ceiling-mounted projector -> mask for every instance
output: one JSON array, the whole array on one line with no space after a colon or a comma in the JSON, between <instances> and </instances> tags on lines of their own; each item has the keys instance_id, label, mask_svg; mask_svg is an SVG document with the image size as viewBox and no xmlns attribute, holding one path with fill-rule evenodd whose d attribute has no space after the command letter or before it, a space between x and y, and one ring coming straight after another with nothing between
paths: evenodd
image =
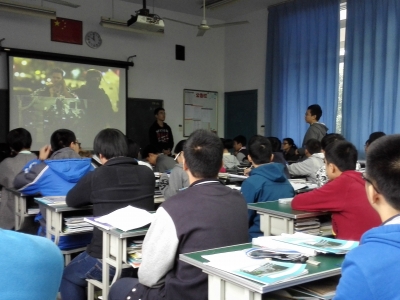
<instances>
[{"instance_id":1,"label":"ceiling-mounted projector","mask_svg":"<svg viewBox=\"0 0 400 300\"><path fill-rule=\"evenodd\" d=\"M136 12L136 15L131 15L131 17L127 22L127 26L138 30L143 30L147 31L152 32L164 33L164 22L158 15L154 14L150 14L148 9L146 9L146 0L143 0L143 8Z\"/></svg>"}]
</instances>

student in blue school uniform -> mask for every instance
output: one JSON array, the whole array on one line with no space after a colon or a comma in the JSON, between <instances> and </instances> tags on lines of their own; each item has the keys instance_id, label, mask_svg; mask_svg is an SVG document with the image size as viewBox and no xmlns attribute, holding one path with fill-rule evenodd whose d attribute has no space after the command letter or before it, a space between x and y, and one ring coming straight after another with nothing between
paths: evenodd
<instances>
[{"instance_id":1,"label":"student in blue school uniform","mask_svg":"<svg viewBox=\"0 0 400 300\"><path fill-rule=\"evenodd\" d=\"M248 150L249 151L248 158L252 165L252 169L249 174L249 177L242 184L241 191L248 204L252 203L265 202L275 200L282 198L294 197L294 190L287 178L284 171L284 165L280 163L272 163L273 157L272 148L268 138L258 135L257 135L250 138ZM253 210L248 210L249 241L250 239L264 235L263 234L260 229L260 216Z\"/></svg>"},{"instance_id":2,"label":"student in blue school uniform","mask_svg":"<svg viewBox=\"0 0 400 300\"><path fill-rule=\"evenodd\" d=\"M399 280L400 266L399 262L400 252L400 186L399 182L400 176L400 135L388 135L380 138L370 145L367 154L366 171L363 175L365 182L365 189L369 203L379 215L382 222L381 226L371 229L362 236L359 246L346 255L342 268L342 276L336 291L335 300L348 299L399 299Z\"/></svg>"}]
</instances>

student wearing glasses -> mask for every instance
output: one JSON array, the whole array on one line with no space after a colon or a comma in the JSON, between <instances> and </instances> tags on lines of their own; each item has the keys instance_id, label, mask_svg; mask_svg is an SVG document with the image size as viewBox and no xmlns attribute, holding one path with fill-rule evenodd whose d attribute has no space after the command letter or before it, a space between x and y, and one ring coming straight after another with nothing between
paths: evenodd
<instances>
[{"instance_id":1,"label":"student wearing glasses","mask_svg":"<svg viewBox=\"0 0 400 300\"><path fill-rule=\"evenodd\" d=\"M321 107L317 104L313 104L308 107L305 116L305 122L310 125L304 137L302 144L302 148L297 149L296 153L301 156L305 156L305 146L307 142L311 139L315 139L321 141L323 137L327 134L328 129L324 123L318 122L322 115L322 111Z\"/></svg>"},{"instance_id":2,"label":"student wearing glasses","mask_svg":"<svg viewBox=\"0 0 400 300\"><path fill-rule=\"evenodd\" d=\"M365 184L362 178L362 173L355 171L357 159L357 151L354 145L346 141L336 141L327 146L325 150L325 159L326 173L330 181L320 188L307 193L300 194L294 197L292 204L292 208L296 210L313 211L327 211L332 212L332 227L334 235L339 239L359 241L362 235L368 230L374 227L379 226L380 222L378 214L371 207L365 194Z\"/></svg>"},{"instance_id":3,"label":"student wearing glasses","mask_svg":"<svg viewBox=\"0 0 400 300\"><path fill-rule=\"evenodd\" d=\"M366 232L362 237L359 246L348 253L342 265L342 275L334 299L399 299L399 284L398 275L400 271L398 260L400 256L400 186L399 182L400 174L400 135L390 135L379 138L368 148L366 170L364 174L364 189L370 206L379 214L381 225Z\"/></svg>"},{"instance_id":4,"label":"student wearing glasses","mask_svg":"<svg viewBox=\"0 0 400 300\"><path fill-rule=\"evenodd\" d=\"M282 150L284 157L287 162L295 162L299 159L299 155L297 154L296 153L297 146L295 144L292 138L284 138L282 144Z\"/></svg>"},{"instance_id":5,"label":"student wearing glasses","mask_svg":"<svg viewBox=\"0 0 400 300\"><path fill-rule=\"evenodd\" d=\"M16 177L14 181L14 187L22 193L26 195L33 195L40 194L43 196L61 196L66 195L69 190L78 182L81 177L93 169L90 158L82 158L79 154L79 144L75 135L71 130L65 129L59 129L52 134L50 140L50 145L46 145L41 148L39 154L39 159L31 161L25 165L20 173ZM45 220L39 216L41 227L40 235L45 235ZM62 245L62 238L59 244Z\"/></svg>"},{"instance_id":6,"label":"student wearing glasses","mask_svg":"<svg viewBox=\"0 0 400 300\"><path fill-rule=\"evenodd\" d=\"M175 147L175 161L177 162L175 166L171 171L170 174L165 173L161 174L160 181L160 188L161 192L164 196L165 200L176 194L181 190L189 186L189 179L187 173L183 169L183 147L186 140L181 140Z\"/></svg>"}]
</instances>

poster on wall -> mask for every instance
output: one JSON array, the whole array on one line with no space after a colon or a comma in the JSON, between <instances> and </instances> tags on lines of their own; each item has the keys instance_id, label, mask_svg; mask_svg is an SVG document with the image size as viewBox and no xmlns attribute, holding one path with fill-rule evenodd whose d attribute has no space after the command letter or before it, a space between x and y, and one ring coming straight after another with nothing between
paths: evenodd
<instances>
[{"instance_id":1,"label":"poster on wall","mask_svg":"<svg viewBox=\"0 0 400 300\"><path fill-rule=\"evenodd\" d=\"M204 129L212 131L217 133L217 124L218 126L217 117L218 93L214 91L208 91L185 89L184 92L184 137L188 137L192 132L198 129Z\"/></svg>"}]
</instances>

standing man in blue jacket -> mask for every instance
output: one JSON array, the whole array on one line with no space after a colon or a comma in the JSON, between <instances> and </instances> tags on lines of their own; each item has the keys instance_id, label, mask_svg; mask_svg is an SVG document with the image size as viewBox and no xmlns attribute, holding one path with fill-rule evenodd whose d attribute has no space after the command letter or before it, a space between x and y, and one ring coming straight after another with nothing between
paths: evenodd
<instances>
[{"instance_id":1,"label":"standing man in blue jacket","mask_svg":"<svg viewBox=\"0 0 400 300\"><path fill-rule=\"evenodd\" d=\"M252 169L249 174L249 177L242 184L241 191L248 204L262 202L277 200L281 198L288 198L294 196L294 190L287 178L284 171L284 165L280 163L272 163L273 157L271 144L267 138L263 136L257 135L251 138L249 142L248 153L249 151L248 158L252 165ZM264 235L263 234L260 229L260 216L253 210L248 210L249 241L250 239Z\"/></svg>"}]
</instances>

